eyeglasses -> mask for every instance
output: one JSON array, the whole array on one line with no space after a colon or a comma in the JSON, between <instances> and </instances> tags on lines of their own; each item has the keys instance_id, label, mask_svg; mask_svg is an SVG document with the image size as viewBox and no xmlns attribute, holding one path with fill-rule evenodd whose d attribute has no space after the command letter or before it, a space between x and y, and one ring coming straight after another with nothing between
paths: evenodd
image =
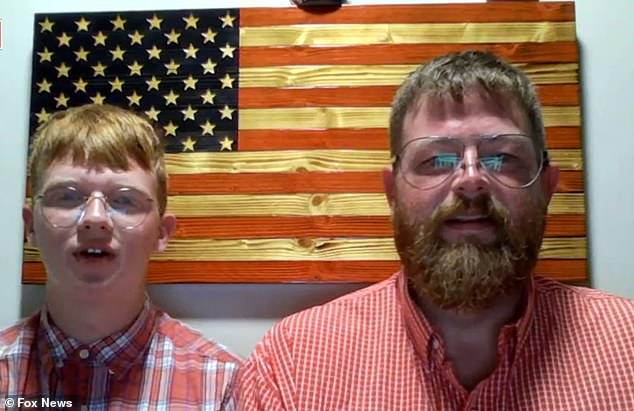
<instances>
[{"instance_id":1,"label":"eyeglasses","mask_svg":"<svg viewBox=\"0 0 634 411\"><path fill-rule=\"evenodd\" d=\"M546 150L538 154L531 138L521 134L500 134L479 137L475 144L477 149L479 168L496 181L510 188L526 188L534 183L544 167L549 165L548 154ZM416 188L423 190L430 189L442 184L455 174L458 169L465 167L464 155L466 146L462 140L450 137L437 137L433 136L417 138L407 143L396 157L394 163L395 167L407 183Z\"/></svg>"},{"instance_id":2,"label":"eyeglasses","mask_svg":"<svg viewBox=\"0 0 634 411\"><path fill-rule=\"evenodd\" d=\"M102 201L105 208L114 225L126 229L131 229L141 224L153 209L154 200L141 191L128 187L121 187L105 195L101 193L88 195L72 186L51 187L43 193L36 196L34 200L40 202L42 212L47 221L55 228L68 228L74 226L84 217L87 206L91 200L96 199Z\"/></svg>"}]
</instances>

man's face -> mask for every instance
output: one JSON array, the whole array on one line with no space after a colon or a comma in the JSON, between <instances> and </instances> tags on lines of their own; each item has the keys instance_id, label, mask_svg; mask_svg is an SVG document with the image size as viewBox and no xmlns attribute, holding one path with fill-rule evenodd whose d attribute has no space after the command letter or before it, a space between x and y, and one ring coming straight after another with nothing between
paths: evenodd
<instances>
[{"instance_id":1,"label":"man's face","mask_svg":"<svg viewBox=\"0 0 634 411\"><path fill-rule=\"evenodd\" d=\"M532 186L519 189L505 186L484 171L478 163L478 150L475 143L479 137L498 134L524 134L528 128L528 121L513 102L482 98L476 94L466 95L461 105L451 101L424 100L404 118L403 145L416 138L427 136L445 136L461 140L466 148L464 155L465 166L459 169L440 185L422 190L407 183L402 173L387 170L384 176L388 198L392 207L396 246L410 283L416 292L441 308L460 310L475 310L489 307L496 298L509 292L530 275L536 261L543 236L547 205L557 183L558 170L548 167Z\"/></svg>"},{"instance_id":2,"label":"man's face","mask_svg":"<svg viewBox=\"0 0 634 411\"><path fill-rule=\"evenodd\" d=\"M150 255L155 251L163 251L175 226L175 218L171 215L159 216L156 195L156 179L152 173L141 168L133 161L129 170L113 170L106 167L89 167L73 164L69 157L52 164L42 176L40 193L50 192L56 188L69 186L86 195L91 196L80 219L71 226L55 227L45 215L44 201L38 200L31 209L25 208L23 213L30 240L39 249L42 260L46 267L49 285L82 290L89 288L115 287L123 292L137 291L144 287L146 270ZM132 228L124 226L109 211L101 196L112 196L123 187L136 190L149 205L140 223ZM57 194L58 201L64 201L64 196ZM122 198L119 204L125 205Z\"/></svg>"}]
</instances>

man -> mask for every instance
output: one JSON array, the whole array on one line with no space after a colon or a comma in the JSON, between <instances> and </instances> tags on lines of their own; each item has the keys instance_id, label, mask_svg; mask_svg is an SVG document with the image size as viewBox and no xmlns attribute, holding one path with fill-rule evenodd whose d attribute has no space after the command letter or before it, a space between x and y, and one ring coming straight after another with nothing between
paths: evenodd
<instances>
[{"instance_id":1,"label":"man","mask_svg":"<svg viewBox=\"0 0 634 411\"><path fill-rule=\"evenodd\" d=\"M230 391L239 360L224 349L151 305L146 297L145 276L150 256L154 251L163 251L175 229L175 216L166 212L167 180L162 142L150 123L139 115L114 106L85 105L57 113L35 133L30 160L30 177L32 205L24 208L23 215L29 242L38 248L47 272L45 305L35 315L0 333L0 399L21 397L38 402L41 398L72 401L76 409L193 409L223 410L235 409Z\"/></svg>"},{"instance_id":2,"label":"man","mask_svg":"<svg viewBox=\"0 0 634 411\"><path fill-rule=\"evenodd\" d=\"M545 149L544 126L536 91L523 72L485 52L465 52L439 57L414 71L401 86L394 99L390 121L392 166L383 172L384 186L392 212L395 242L401 261L401 270L378 284L292 316L277 324L260 342L238 376L238 405L243 410L488 410L634 410L634 302L598 291L565 285L533 275L543 236L548 204L558 183L558 168L550 163Z\"/></svg>"}]
</instances>

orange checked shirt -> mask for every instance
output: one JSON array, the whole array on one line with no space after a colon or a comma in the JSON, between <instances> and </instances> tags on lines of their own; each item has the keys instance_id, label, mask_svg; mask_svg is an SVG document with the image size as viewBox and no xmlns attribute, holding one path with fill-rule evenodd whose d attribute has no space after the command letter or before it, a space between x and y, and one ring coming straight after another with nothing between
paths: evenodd
<instances>
[{"instance_id":1,"label":"orange checked shirt","mask_svg":"<svg viewBox=\"0 0 634 411\"><path fill-rule=\"evenodd\" d=\"M354 411L422 410L437 411L546 411L555 410L634 411L634 302L589 289L565 285L543 278L536 278L530 288L527 308L518 322L503 327L498 340L498 364L494 372L469 392L460 385L444 355L442 341L417 308L409 295L404 276L398 273L387 280L320 306L295 314L276 325L257 346L253 354L242 366L237 383L238 409L248 411Z\"/></svg>"},{"instance_id":2,"label":"orange checked shirt","mask_svg":"<svg viewBox=\"0 0 634 411\"><path fill-rule=\"evenodd\" d=\"M72 401L73 409L102 410L183 410L233 410L235 406L230 392L239 360L220 346L203 338L200 334L155 308L147 302L139 317L124 331L88 345L82 345L77 340L67 337L50 320L45 308L39 313L0 333L0 400L21 397L40 402L43 398Z\"/></svg>"}]
</instances>

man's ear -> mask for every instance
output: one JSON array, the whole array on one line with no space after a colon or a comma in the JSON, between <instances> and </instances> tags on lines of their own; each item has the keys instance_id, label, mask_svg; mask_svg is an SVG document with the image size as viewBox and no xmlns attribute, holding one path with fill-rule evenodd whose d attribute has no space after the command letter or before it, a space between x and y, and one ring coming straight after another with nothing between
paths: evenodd
<instances>
[{"instance_id":1,"label":"man's ear","mask_svg":"<svg viewBox=\"0 0 634 411\"><path fill-rule=\"evenodd\" d=\"M30 206L24 205L22 209L22 215L24 226L24 232L28 241L29 245L34 246L32 247L37 247L36 241L33 224L33 211Z\"/></svg>"},{"instance_id":2,"label":"man's ear","mask_svg":"<svg viewBox=\"0 0 634 411\"><path fill-rule=\"evenodd\" d=\"M176 226L176 218L174 214L166 213L161 217L161 222L159 228L159 235L156 246L156 251L163 252L167 247L169 240L175 232Z\"/></svg>"},{"instance_id":3,"label":"man's ear","mask_svg":"<svg viewBox=\"0 0 634 411\"><path fill-rule=\"evenodd\" d=\"M394 200L395 196L395 178L393 166L391 165L384 168L382 173L383 179L384 189L388 203L389 203L390 209L393 209Z\"/></svg>"},{"instance_id":4,"label":"man's ear","mask_svg":"<svg viewBox=\"0 0 634 411\"><path fill-rule=\"evenodd\" d=\"M560 168L556 165L552 164L547 166L544 171L542 187L545 199L549 202L557 189L560 179Z\"/></svg>"}]
</instances>

